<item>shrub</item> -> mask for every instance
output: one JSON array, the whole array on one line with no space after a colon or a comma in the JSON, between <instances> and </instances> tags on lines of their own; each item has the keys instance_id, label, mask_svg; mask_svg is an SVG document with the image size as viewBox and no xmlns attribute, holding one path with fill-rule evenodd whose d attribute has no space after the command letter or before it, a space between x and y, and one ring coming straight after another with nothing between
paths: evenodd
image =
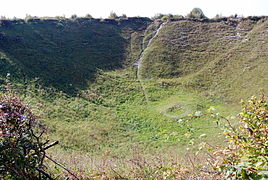
<instances>
[{"instance_id":1,"label":"shrub","mask_svg":"<svg viewBox=\"0 0 268 180\"><path fill-rule=\"evenodd\" d=\"M164 14L158 13L156 14L151 18L154 20L160 19L164 16L166 16Z\"/></svg>"},{"instance_id":2,"label":"shrub","mask_svg":"<svg viewBox=\"0 0 268 180\"><path fill-rule=\"evenodd\" d=\"M46 148L44 143L41 142L41 137L45 130L42 127L27 105L24 105L20 99L11 93L7 93L4 95L0 95L0 178L7 179L34 179L51 178L45 171L45 167L43 164L44 159L46 155L45 152Z\"/></svg>"},{"instance_id":3,"label":"shrub","mask_svg":"<svg viewBox=\"0 0 268 180\"><path fill-rule=\"evenodd\" d=\"M268 178L268 104L263 96L259 99L254 97L249 100L248 103L242 103L243 108L241 113L239 115L240 119L240 123L238 127L232 127L231 130L226 133L230 144L223 152L225 157L221 167L221 169L226 176L226 178L258 179L264 179Z\"/></svg>"},{"instance_id":4,"label":"shrub","mask_svg":"<svg viewBox=\"0 0 268 180\"><path fill-rule=\"evenodd\" d=\"M8 19L4 16L2 16L1 15L0 20L6 20Z\"/></svg>"},{"instance_id":5,"label":"shrub","mask_svg":"<svg viewBox=\"0 0 268 180\"><path fill-rule=\"evenodd\" d=\"M111 13L110 11L110 14L108 18L111 19L117 19L118 17L116 13L112 11Z\"/></svg>"},{"instance_id":6,"label":"shrub","mask_svg":"<svg viewBox=\"0 0 268 180\"><path fill-rule=\"evenodd\" d=\"M173 15L173 18L178 19L183 19L185 17L181 15Z\"/></svg>"},{"instance_id":7,"label":"shrub","mask_svg":"<svg viewBox=\"0 0 268 180\"><path fill-rule=\"evenodd\" d=\"M85 14L87 15L84 17L89 18L93 18L93 16L89 14Z\"/></svg>"},{"instance_id":8,"label":"shrub","mask_svg":"<svg viewBox=\"0 0 268 180\"><path fill-rule=\"evenodd\" d=\"M34 17L28 14L27 13L24 19L25 23L29 23L33 18L34 20Z\"/></svg>"},{"instance_id":9,"label":"shrub","mask_svg":"<svg viewBox=\"0 0 268 180\"><path fill-rule=\"evenodd\" d=\"M187 16L187 17L192 18L206 18L206 17L203 12L200 8L194 8Z\"/></svg>"},{"instance_id":10,"label":"shrub","mask_svg":"<svg viewBox=\"0 0 268 180\"><path fill-rule=\"evenodd\" d=\"M123 19L127 19L127 15L126 14L122 14L120 18Z\"/></svg>"},{"instance_id":11,"label":"shrub","mask_svg":"<svg viewBox=\"0 0 268 180\"><path fill-rule=\"evenodd\" d=\"M215 14L217 15L213 18L218 19L224 17L220 14Z\"/></svg>"},{"instance_id":12,"label":"shrub","mask_svg":"<svg viewBox=\"0 0 268 180\"><path fill-rule=\"evenodd\" d=\"M71 19L77 19L78 16L76 14L72 14L74 15L71 15Z\"/></svg>"}]
</instances>

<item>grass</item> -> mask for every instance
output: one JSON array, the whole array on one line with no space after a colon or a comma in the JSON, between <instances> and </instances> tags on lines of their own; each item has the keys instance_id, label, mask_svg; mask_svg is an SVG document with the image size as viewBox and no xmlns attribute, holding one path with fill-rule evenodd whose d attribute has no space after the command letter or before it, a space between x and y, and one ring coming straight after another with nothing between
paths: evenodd
<instances>
[{"instance_id":1,"label":"grass","mask_svg":"<svg viewBox=\"0 0 268 180\"><path fill-rule=\"evenodd\" d=\"M148 26L148 21L138 20L126 22L119 25L98 22L84 21L55 21L56 24L45 22L17 24L10 27L0 27L0 31L5 38L0 43L0 76L3 84L7 73L11 73L12 87L24 100L40 118L48 128L48 136L51 141L59 140L61 144L48 153L72 169L81 170L90 169L89 173L99 173L99 165L104 175L110 169L116 165L119 172L133 178L133 168L138 178L156 171L162 165L155 160L161 156L168 168L175 168L170 164L175 156L183 157L189 152L193 153L198 150L200 143L205 142L215 145L223 145L223 137L219 133L226 122L220 121L206 114L210 110L214 109L215 113L219 113L224 116L234 116L238 111L238 101L256 92L261 87L266 94L267 88L267 37L267 22L264 18L258 22L247 19L241 20L205 23L197 21L183 20L167 23L161 30L159 35L145 51L141 72L142 82L148 96L147 102L139 81L136 76L137 71L133 65L141 53L142 48L154 34L160 22L153 23ZM141 167L137 162L144 162ZM161 173L170 170L165 168ZM242 36L237 36L238 31Z\"/></svg>"},{"instance_id":2,"label":"grass","mask_svg":"<svg viewBox=\"0 0 268 180\"><path fill-rule=\"evenodd\" d=\"M198 21L194 22L187 20L176 21L167 23L165 27L160 31L159 36L145 52L142 70L143 77L148 78L170 78L186 87L186 89L193 89L203 93L207 93L216 94L220 96L231 103L237 102L242 98L248 98L261 89L267 92L267 83L264 82L267 75L267 44L266 38L267 19L256 21L249 19L241 19L224 22L217 22L203 23ZM260 80L252 78L253 76Z\"/></svg>"},{"instance_id":3,"label":"grass","mask_svg":"<svg viewBox=\"0 0 268 180\"><path fill-rule=\"evenodd\" d=\"M175 148L181 153L185 152L187 146L191 147L192 140L196 140L196 144L201 143L200 134L207 134L204 140L213 141L215 134L218 134L220 131L213 119L208 117L200 117L189 122L189 129L177 122L180 119L167 116L164 112L171 106L178 104L183 104L184 112L175 114L183 118L198 111L206 112L211 106L215 107L217 111L228 114L236 112L219 103L215 103L194 93L184 91L172 86L164 88L161 87L161 83L154 81L147 81L148 91L150 98L150 102L146 103L140 87L139 82L130 75L128 70L122 70L120 71L102 72L98 77L96 83L90 86L89 90L81 92L81 97L71 97L63 93L51 92L50 93L45 90L36 90L36 84L32 88L28 88L24 94L24 98L27 103L36 108L34 110L41 118L48 128L49 134L51 140L59 140L61 143L59 147L60 151L75 152L86 152L96 156L109 152L114 155L122 157L127 156L129 151L135 146L141 146L144 150L144 154L149 154L153 151L158 151L162 149ZM91 94L92 90L96 93L94 96L101 97L100 100L89 100L87 94ZM191 136L186 134L190 132Z\"/></svg>"},{"instance_id":4,"label":"grass","mask_svg":"<svg viewBox=\"0 0 268 180\"><path fill-rule=\"evenodd\" d=\"M207 116L192 119L187 126L178 122L178 118L171 118L162 113L168 108L176 104L183 104L184 110L182 114L177 112L177 115L182 116L182 119L189 114L193 114L197 111L204 113L213 106L219 112L224 115L235 114L236 110L225 105L200 96L192 92L185 91L173 86L163 89L161 85L163 81L145 81L150 93L151 101L147 104L137 81L129 79L127 71L120 72L116 71L111 72L102 72L97 82L92 87L96 88L101 87L101 92L103 100L101 105L96 106L95 113L90 115L91 120L75 121L66 122L65 112L60 110L54 111L55 105L51 106L57 117L61 117L61 120L56 118L54 123L58 124L52 137L55 136L55 139L60 139L61 145L50 152L51 156L57 159L65 165L75 171L85 170L91 175L97 172L102 172L107 175L115 174L112 169L122 175L129 177L137 176L141 172L141 176L156 171L161 164L156 159L163 155L163 166L169 167L173 157L179 157L176 162L180 167L183 159L188 152L196 152L201 142L207 142L215 145L218 144L223 145L218 140L224 137L218 134L221 132L220 126L216 123L214 118ZM72 99L71 101L74 107L68 109L68 103L59 98L55 99L62 109L69 111L78 105L83 104L79 99L78 104ZM147 160L142 169L138 168L138 164L132 162L137 156L141 159L135 160L138 161ZM102 105L111 110L105 115L102 113L108 109L99 109ZM50 116L45 122L50 126L49 120ZM129 89L136 90L130 93ZM76 115L77 119L81 119L81 117ZM144 172L147 167L149 172ZM91 172L88 169L96 170ZM80 107L80 112L84 109ZM135 171L136 174L130 173Z\"/></svg>"},{"instance_id":5,"label":"grass","mask_svg":"<svg viewBox=\"0 0 268 180\"><path fill-rule=\"evenodd\" d=\"M92 82L98 69L115 69L123 66L127 57L131 57L129 49L130 49L131 34L142 32L150 21L144 18L138 18L122 25L102 22L96 22L92 19L72 20L56 20L49 22L45 20L41 20L35 23L10 24L9 26L1 26L0 29L2 39L0 43L0 52L7 57L8 61L20 69L20 73L28 79L32 79L36 77L40 78L46 87L52 87L70 94L71 95L75 94L81 89L85 88L88 82ZM17 72L11 71L12 75L16 76Z\"/></svg>"}]
</instances>

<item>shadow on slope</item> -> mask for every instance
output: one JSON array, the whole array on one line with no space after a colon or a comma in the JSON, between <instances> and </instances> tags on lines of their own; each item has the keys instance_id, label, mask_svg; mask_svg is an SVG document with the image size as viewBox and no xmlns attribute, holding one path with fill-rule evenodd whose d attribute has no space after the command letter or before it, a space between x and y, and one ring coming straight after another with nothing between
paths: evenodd
<instances>
[{"instance_id":1,"label":"shadow on slope","mask_svg":"<svg viewBox=\"0 0 268 180\"><path fill-rule=\"evenodd\" d=\"M0 75L3 77L8 71L18 80L22 80L23 78L30 79L37 77L43 82L45 86L52 87L70 94L74 94L77 90L85 88L89 82L94 80L94 75L98 69L113 69L123 67L123 62L128 56L129 38L132 32L141 31L145 29L149 20L145 18L138 19L130 21L126 20L120 24L114 20L107 20L101 21L97 19L83 19L71 20L65 19L61 20L45 19L38 19L25 23L24 21L0 23L0 51L2 60L0 66L3 70Z\"/></svg>"}]
</instances>

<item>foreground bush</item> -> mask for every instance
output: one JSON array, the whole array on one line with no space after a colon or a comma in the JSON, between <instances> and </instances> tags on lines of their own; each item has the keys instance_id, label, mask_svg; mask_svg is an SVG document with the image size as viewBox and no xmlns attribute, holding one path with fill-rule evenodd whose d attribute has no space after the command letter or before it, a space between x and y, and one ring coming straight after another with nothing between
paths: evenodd
<instances>
[{"instance_id":1,"label":"foreground bush","mask_svg":"<svg viewBox=\"0 0 268 180\"><path fill-rule=\"evenodd\" d=\"M223 151L224 159L221 169L227 178L231 178L254 179L268 179L268 104L264 97L262 97L259 99L252 97L248 103L242 103L243 108L241 113L239 114L240 122L238 127L231 127L231 131L226 133L230 143L228 147Z\"/></svg>"},{"instance_id":2,"label":"foreground bush","mask_svg":"<svg viewBox=\"0 0 268 180\"><path fill-rule=\"evenodd\" d=\"M20 99L14 95L10 93L6 93L6 95L0 95L0 179L34 179L51 178L45 171L43 163L45 156L45 150L46 148L44 143L42 143L40 139L44 131L45 130L40 130L40 126L37 130L38 121L26 104L25 106Z\"/></svg>"}]
</instances>

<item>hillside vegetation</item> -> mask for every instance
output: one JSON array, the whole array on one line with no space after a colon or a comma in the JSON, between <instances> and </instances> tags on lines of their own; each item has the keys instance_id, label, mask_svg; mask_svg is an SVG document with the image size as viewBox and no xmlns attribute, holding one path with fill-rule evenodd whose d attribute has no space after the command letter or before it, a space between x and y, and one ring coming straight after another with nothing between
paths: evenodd
<instances>
[{"instance_id":1,"label":"hillside vegetation","mask_svg":"<svg viewBox=\"0 0 268 180\"><path fill-rule=\"evenodd\" d=\"M133 166L141 168L134 177L138 178L152 171L145 169L146 161L140 159L140 155L148 158L157 157L154 166L160 166L159 156L172 160L164 163L173 163L175 159L171 154L182 157L189 152L196 152L201 142L208 142L213 145L224 145L221 130L225 123L220 121L218 117L207 115L212 112L218 115L228 116L233 122L238 109L238 103L241 98L248 98L261 90L266 96L268 91L268 19L263 17L245 18L199 19L171 18L153 21L148 18L101 19L83 18L69 19L33 19L8 21L10 20L0 20L0 81L3 89L7 85L14 91L30 106L47 128L47 136L52 140L59 140L60 146L51 148L49 155L57 159L65 165L78 171L85 169L115 168L116 172L131 173ZM139 72L136 67L138 59L142 59ZM136 162L135 158L143 162L143 166ZM121 162L129 162L128 166Z\"/></svg>"},{"instance_id":2,"label":"hillside vegetation","mask_svg":"<svg viewBox=\"0 0 268 180\"><path fill-rule=\"evenodd\" d=\"M94 76L98 69L114 69L119 68L128 62L131 34L141 32L146 29L147 24L151 22L149 18L135 18L119 22L112 20L101 21L96 19L82 19L71 20L65 19L61 20L47 19L34 19L26 21L12 21L2 20L0 28L0 47L2 63L4 67L0 74L5 75L7 71L21 78L30 79L37 77L41 79L45 86L53 87L66 92L71 93L86 87L88 82L94 80Z\"/></svg>"},{"instance_id":3,"label":"hillside vegetation","mask_svg":"<svg viewBox=\"0 0 268 180\"><path fill-rule=\"evenodd\" d=\"M188 88L217 92L217 94L237 101L241 98L247 98L253 95L257 90L262 89L267 90L268 83L266 78L268 74L267 69L268 65L267 56L267 25L268 23L267 18L246 18L244 19L228 19L204 21L200 20L175 20L168 23L166 25L159 34L159 36L146 51L142 67L143 77L148 78L181 78L177 81L182 83Z\"/></svg>"}]
</instances>

